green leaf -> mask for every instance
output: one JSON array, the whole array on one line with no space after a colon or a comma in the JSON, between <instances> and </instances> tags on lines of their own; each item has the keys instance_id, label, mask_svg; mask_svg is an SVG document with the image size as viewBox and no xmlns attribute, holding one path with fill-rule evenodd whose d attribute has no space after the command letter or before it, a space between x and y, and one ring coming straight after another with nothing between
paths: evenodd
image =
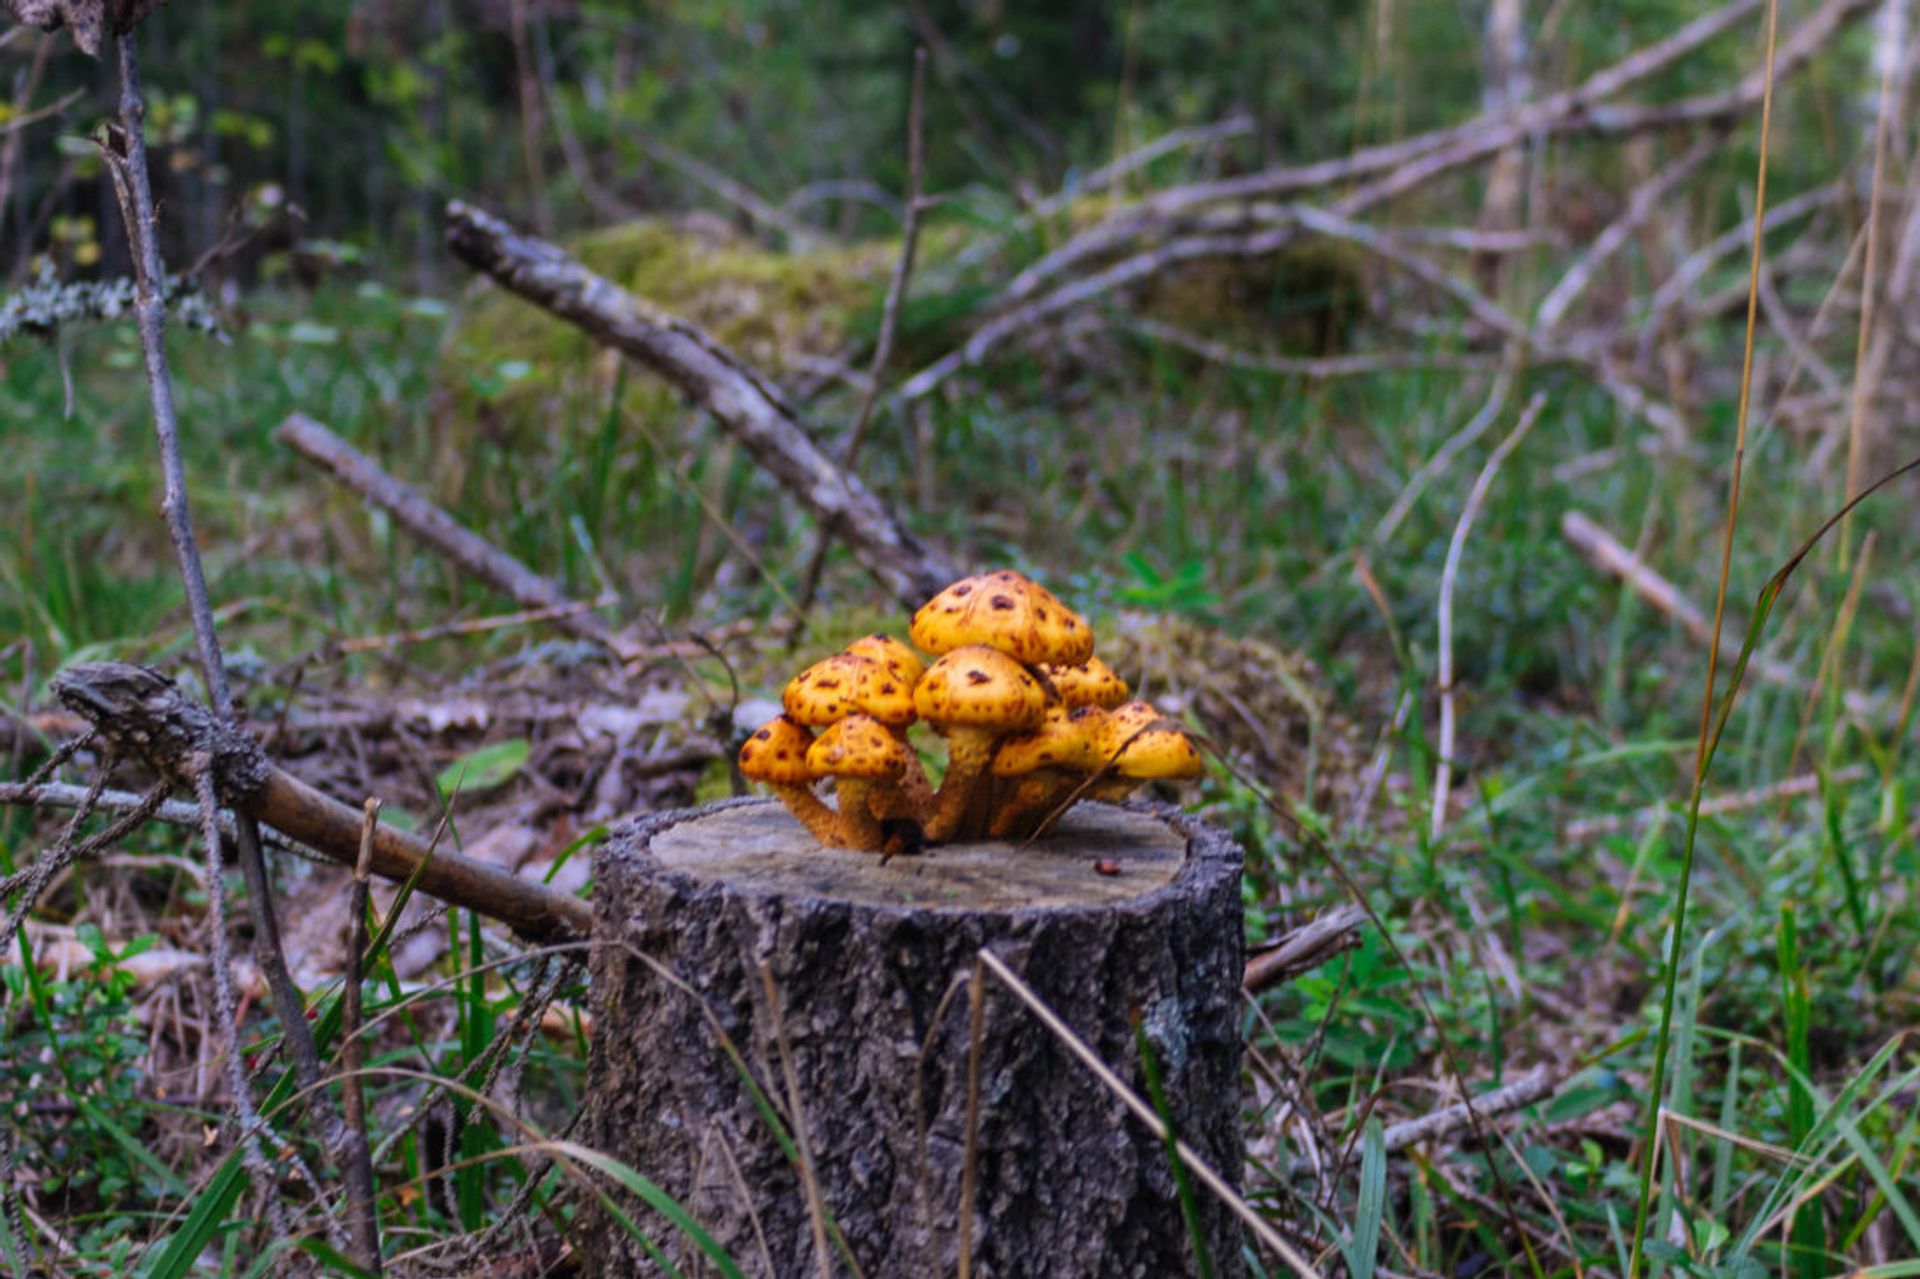
<instances>
[{"instance_id":1,"label":"green leaf","mask_svg":"<svg viewBox=\"0 0 1920 1279\"><path fill-rule=\"evenodd\" d=\"M529 757L530 745L526 738L512 738L481 747L451 764L437 776L437 785L443 798L448 798L457 793L483 791L502 785L520 771Z\"/></svg>"}]
</instances>

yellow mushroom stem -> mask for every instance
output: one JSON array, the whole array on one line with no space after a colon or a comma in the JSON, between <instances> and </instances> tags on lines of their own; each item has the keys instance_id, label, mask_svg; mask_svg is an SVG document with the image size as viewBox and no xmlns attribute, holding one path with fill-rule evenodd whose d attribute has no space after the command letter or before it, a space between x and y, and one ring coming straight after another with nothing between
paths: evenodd
<instances>
[{"instance_id":1,"label":"yellow mushroom stem","mask_svg":"<svg viewBox=\"0 0 1920 1279\"><path fill-rule=\"evenodd\" d=\"M1010 793L1003 796L989 826L988 834L995 839L1025 838L1035 833L1043 822L1079 787L1086 775L1055 767L1036 770L1016 780Z\"/></svg>"},{"instance_id":2,"label":"yellow mushroom stem","mask_svg":"<svg viewBox=\"0 0 1920 1279\"><path fill-rule=\"evenodd\" d=\"M765 782L785 806L822 844L833 845L838 843L839 819L835 811L820 800L808 782Z\"/></svg>"},{"instance_id":3,"label":"yellow mushroom stem","mask_svg":"<svg viewBox=\"0 0 1920 1279\"><path fill-rule=\"evenodd\" d=\"M833 843L841 847L864 851L879 851L884 841L881 825L872 808L873 792L885 788L873 779L864 777L841 776L834 779L837 810Z\"/></svg>"},{"instance_id":4,"label":"yellow mushroom stem","mask_svg":"<svg viewBox=\"0 0 1920 1279\"><path fill-rule=\"evenodd\" d=\"M892 733L905 749L907 760L902 776L897 786L883 788L875 794L872 801L877 815L883 819L907 818L923 824L932 807L934 791L918 753L909 742L906 728L891 728Z\"/></svg>"},{"instance_id":5,"label":"yellow mushroom stem","mask_svg":"<svg viewBox=\"0 0 1920 1279\"><path fill-rule=\"evenodd\" d=\"M948 769L923 825L927 840L938 843L955 838L987 775L998 733L990 728L951 724L947 729L949 748Z\"/></svg>"}]
</instances>

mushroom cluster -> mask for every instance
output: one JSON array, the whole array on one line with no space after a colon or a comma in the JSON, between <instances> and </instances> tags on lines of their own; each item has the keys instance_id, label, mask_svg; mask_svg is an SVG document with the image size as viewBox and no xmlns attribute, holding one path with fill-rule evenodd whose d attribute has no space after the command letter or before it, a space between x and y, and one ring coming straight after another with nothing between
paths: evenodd
<instances>
[{"instance_id":1,"label":"mushroom cluster","mask_svg":"<svg viewBox=\"0 0 1920 1279\"><path fill-rule=\"evenodd\" d=\"M783 690L783 713L753 733L739 753L742 775L768 786L823 845L868 850L961 840L1027 837L1074 798L1120 800L1150 780L1194 777L1201 771L1200 756L1185 735L1144 701L1131 701L1128 684L1096 656L1090 626L1042 586L1010 569L954 582L915 613L910 628L912 646L885 634L868 635L803 671ZM905 735L916 719L924 721L948 741L948 766L936 792ZM825 778L833 781L835 804L830 808L813 790Z\"/></svg>"}]
</instances>

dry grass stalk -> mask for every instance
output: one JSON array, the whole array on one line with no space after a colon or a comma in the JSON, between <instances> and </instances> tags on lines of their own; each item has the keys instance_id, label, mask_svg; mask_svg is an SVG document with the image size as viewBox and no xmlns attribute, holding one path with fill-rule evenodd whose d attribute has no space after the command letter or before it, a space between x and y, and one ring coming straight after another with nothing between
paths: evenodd
<instances>
[{"instance_id":1,"label":"dry grass stalk","mask_svg":"<svg viewBox=\"0 0 1920 1279\"><path fill-rule=\"evenodd\" d=\"M1440 706L1440 719L1429 835L1436 842L1444 831L1456 743L1456 712L1454 694L1453 637L1453 596L1468 534L1501 465L1530 431L1545 407L1546 397L1540 392L1528 403L1513 431L1492 451L1474 483L1454 530L1442 574L1438 612L1438 661L1437 684Z\"/></svg>"}]
</instances>

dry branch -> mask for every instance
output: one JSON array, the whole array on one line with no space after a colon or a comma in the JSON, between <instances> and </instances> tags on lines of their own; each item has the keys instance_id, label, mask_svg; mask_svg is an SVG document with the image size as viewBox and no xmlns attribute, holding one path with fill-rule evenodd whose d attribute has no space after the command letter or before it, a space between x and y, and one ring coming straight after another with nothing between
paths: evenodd
<instances>
[{"instance_id":1,"label":"dry branch","mask_svg":"<svg viewBox=\"0 0 1920 1279\"><path fill-rule=\"evenodd\" d=\"M273 433L278 441L325 469L333 478L393 516L405 528L440 551L464 571L498 589L526 609L548 612L557 627L606 649L625 661L630 655L618 637L582 603L569 598L557 585L474 533L413 488L391 476L320 423L298 412L287 417Z\"/></svg>"},{"instance_id":2,"label":"dry branch","mask_svg":"<svg viewBox=\"0 0 1920 1279\"><path fill-rule=\"evenodd\" d=\"M1552 1094L1559 1084L1559 1078L1545 1066L1539 1066L1517 1080L1474 1098L1471 1107L1463 1102L1447 1106L1417 1118L1388 1125L1383 1133L1386 1152L1393 1153L1418 1143L1436 1139L1471 1125L1476 1114L1481 1118L1506 1113L1535 1103Z\"/></svg>"},{"instance_id":3,"label":"dry branch","mask_svg":"<svg viewBox=\"0 0 1920 1279\"><path fill-rule=\"evenodd\" d=\"M1714 644L1714 626L1699 606L1682 594L1677 586L1649 566L1609 532L1576 510L1562 515L1561 534L1595 566L1626 583L1645 602L1680 625L1702 647ZM1749 669L1765 680L1785 687L1800 688L1806 684L1789 666L1757 654L1751 659ZM1880 702L1850 690L1842 695L1849 713L1878 717L1886 710ZM1719 658L1730 665L1737 661L1741 646L1739 626L1727 626L1719 637Z\"/></svg>"},{"instance_id":4,"label":"dry branch","mask_svg":"<svg viewBox=\"0 0 1920 1279\"><path fill-rule=\"evenodd\" d=\"M1010 301L1033 295L1042 284L1078 263L1111 252L1157 224L1174 224L1189 211L1210 205L1299 194L1382 174L1391 174L1379 190L1393 194L1448 169L1494 153L1531 135L1571 131L1609 98L1676 63L1758 10L1760 0L1734 0L1595 74L1576 88L1543 98L1513 114L1483 114L1461 124L1433 130L1402 141L1365 148L1344 157L1298 166L1283 166L1163 191L1090 227L1019 274L1005 292ZM1848 14L1865 6L1861 0L1844 5ZM1440 161L1430 168L1417 166L1435 156ZM1385 197L1369 196L1367 206Z\"/></svg>"},{"instance_id":5,"label":"dry branch","mask_svg":"<svg viewBox=\"0 0 1920 1279\"><path fill-rule=\"evenodd\" d=\"M358 864L363 814L324 795L273 765L253 738L187 698L163 674L131 664L108 662L75 665L55 677L53 688L62 703L94 724L109 742L138 757L174 784L192 788L196 760L205 760L219 796L229 806L349 868ZM384 824L375 837L370 867L382 877L401 881L419 872L418 889L447 903L472 909L500 920L531 941L550 942L588 935L593 915L589 903L519 878L488 864L433 848L411 835Z\"/></svg>"},{"instance_id":6,"label":"dry branch","mask_svg":"<svg viewBox=\"0 0 1920 1279\"><path fill-rule=\"evenodd\" d=\"M1510 112L1491 114L1394 144L1364 149L1341 159L1174 188L1122 209L1078 234L1015 277L1002 296L1002 309L982 322L962 344L922 369L901 386L901 401L918 401L961 370L977 365L1007 340L1061 314L1194 260L1269 255L1296 241L1309 229L1332 235L1338 227L1354 238L1354 218L1441 177L1492 157L1530 138L1582 134L1624 136L1684 125L1727 127L1746 117L1759 102L1764 80L1756 71L1729 89L1668 103L1613 105L1607 100L1716 38L1760 6L1756 0L1734 0L1570 89ZM1625 380L1603 355L1549 342L1537 331L1530 342L1538 357L1588 365L1603 387L1625 407L1672 435L1684 429L1674 412ZM1826 0L1781 45L1773 74L1779 82L1801 68L1847 23L1868 10L1872 0ZM1357 180L1361 183L1323 209L1258 203ZM1366 247L1415 270L1375 232ZM1496 316L1476 315L1500 332L1505 328ZM1479 312L1470 296L1447 288ZM1087 274L1063 279L1078 268Z\"/></svg>"},{"instance_id":7,"label":"dry branch","mask_svg":"<svg viewBox=\"0 0 1920 1279\"><path fill-rule=\"evenodd\" d=\"M1282 983L1325 962L1334 956L1359 944L1361 927L1366 921L1365 911L1354 905L1346 905L1335 909L1286 934L1274 946L1251 957L1246 966L1242 987L1250 993L1256 993Z\"/></svg>"},{"instance_id":8,"label":"dry branch","mask_svg":"<svg viewBox=\"0 0 1920 1279\"><path fill-rule=\"evenodd\" d=\"M894 599L914 608L956 576L946 559L919 542L866 486L835 463L818 446L780 395L736 356L697 327L665 313L586 268L555 245L517 232L501 221L456 200L447 208L447 238L454 255L515 293L658 373L698 406L706 410L816 519L831 525Z\"/></svg>"}]
</instances>

